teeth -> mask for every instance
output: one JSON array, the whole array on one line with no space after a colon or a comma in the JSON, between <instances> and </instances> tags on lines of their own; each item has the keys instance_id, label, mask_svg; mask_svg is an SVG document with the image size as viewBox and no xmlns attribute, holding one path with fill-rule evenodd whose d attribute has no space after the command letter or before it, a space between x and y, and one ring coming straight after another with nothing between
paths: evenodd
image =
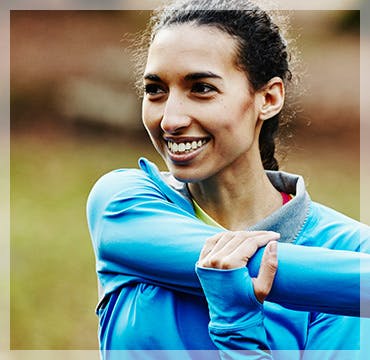
<instances>
[{"instance_id":1,"label":"teeth","mask_svg":"<svg viewBox=\"0 0 370 360\"><path fill-rule=\"evenodd\" d=\"M197 141L177 143L170 141L167 142L168 147L171 152L175 153L179 153L190 152L195 150L204 145L207 141L205 140L200 140L198 141Z\"/></svg>"}]
</instances>

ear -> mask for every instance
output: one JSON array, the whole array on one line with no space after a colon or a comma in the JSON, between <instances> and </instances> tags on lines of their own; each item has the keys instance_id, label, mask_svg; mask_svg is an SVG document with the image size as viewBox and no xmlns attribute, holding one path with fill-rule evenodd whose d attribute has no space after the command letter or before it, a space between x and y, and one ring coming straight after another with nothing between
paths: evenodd
<instances>
[{"instance_id":1,"label":"ear","mask_svg":"<svg viewBox=\"0 0 370 360\"><path fill-rule=\"evenodd\" d=\"M260 98L261 100L259 110L259 119L263 121L271 118L280 112L284 104L285 92L284 83L280 77L273 77L259 92Z\"/></svg>"}]
</instances>

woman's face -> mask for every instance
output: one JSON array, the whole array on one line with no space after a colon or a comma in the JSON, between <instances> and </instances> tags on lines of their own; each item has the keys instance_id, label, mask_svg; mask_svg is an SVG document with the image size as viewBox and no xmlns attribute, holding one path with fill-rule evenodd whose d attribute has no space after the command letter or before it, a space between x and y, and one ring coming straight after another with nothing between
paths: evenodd
<instances>
[{"instance_id":1,"label":"woman's face","mask_svg":"<svg viewBox=\"0 0 370 360\"><path fill-rule=\"evenodd\" d=\"M165 161L171 173L179 180L193 182L201 181L238 166L245 161L257 161L259 127L256 97L253 94L245 73L235 66L235 40L226 33L214 27L183 24L162 29L157 33L153 42L150 46L144 76L144 94L141 117L155 147Z\"/></svg>"}]
</instances>

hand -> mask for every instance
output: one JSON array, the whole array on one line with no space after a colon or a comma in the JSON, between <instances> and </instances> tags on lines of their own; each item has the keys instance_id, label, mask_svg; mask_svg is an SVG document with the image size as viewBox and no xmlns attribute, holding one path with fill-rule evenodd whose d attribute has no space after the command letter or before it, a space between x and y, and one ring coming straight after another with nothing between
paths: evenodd
<instances>
[{"instance_id":1,"label":"hand","mask_svg":"<svg viewBox=\"0 0 370 360\"><path fill-rule=\"evenodd\" d=\"M277 269L278 264L277 259L277 244L276 240L280 239L280 234L269 231L229 231L217 234L207 239L199 257L198 266L207 268L228 269L232 269L244 267L259 248L267 245L263 255L258 276L256 278L252 278L255 296L262 303L270 292Z\"/></svg>"}]
</instances>

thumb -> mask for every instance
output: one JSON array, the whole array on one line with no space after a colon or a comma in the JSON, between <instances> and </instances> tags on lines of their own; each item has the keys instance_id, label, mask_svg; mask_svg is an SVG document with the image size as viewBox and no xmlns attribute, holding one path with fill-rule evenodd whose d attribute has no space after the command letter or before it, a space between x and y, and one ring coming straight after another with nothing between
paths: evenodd
<instances>
[{"instance_id":1,"label":"thumb","mask_svg":"<svg viewBox=\"0 0 370 360\"><path fill-rule=\"evenodd\" d=\"M259 271L257 278L252 278L254 288L254 292L257 299L262 303L270 292L274 280L278 265L277 254L277 241L271 241L266 245L262 259Z\"/></svg>"}]
</instances>

